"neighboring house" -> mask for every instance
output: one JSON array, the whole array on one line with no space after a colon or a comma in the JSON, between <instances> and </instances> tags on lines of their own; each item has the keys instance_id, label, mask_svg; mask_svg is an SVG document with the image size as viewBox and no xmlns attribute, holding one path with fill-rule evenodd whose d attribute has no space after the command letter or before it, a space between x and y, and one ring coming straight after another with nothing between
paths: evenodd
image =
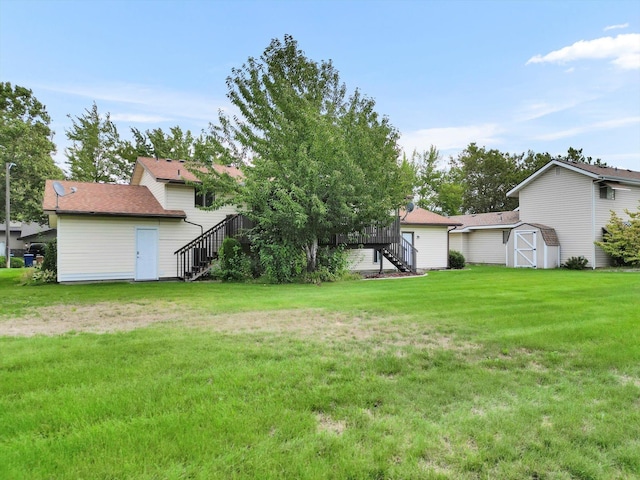
<instances>
[{"instance_id":1,"label":"neighboring house","mask_svg":"<svg viewBox=\"0 0 640 480\"><path fill-rule=\"evenodd\" d=\"M249 224L232 206L210 211L197 208L211 205L213 200L210 195L199 195L191 183L198 180L187 170L185 162L150 158L139 158L136 163L130 185L120 185L61 181L62 195L56 193L53 181L46 181L43 209L50 219L50 227L57 228L58 254L58 282L109 280L153 280L168 278L196 279L207 271L225 236L237 235ZM390 227L377 231L362 242L370 249L375 247L402 270L413 270L431 268L446 268L448 255L446 230L454 222L439 216L428 217L429 212L417 211L403 219L403 235L397 227L399 219ZM241 177L241 172L235 167L215 167L235 177ZM436 239L433 245L426 242L431 239ZM356 246L349 242L348 247Z\"/></svg>"},{"instance_id":2,"label":"neighboring house","mask_svg":"<svg viewBox=\"0 0 640 480\"><path fill-rule=\"evenodd\" d=\"M398 251L395 255L406 260L406 264L412 262L417 271L448 268L449 239L447 232L450 227L461 225L455 220L417 207L409 213L400 211L399 227L402 239ZM389 269L403 269L394 263L394 255L385 254L385 247L372 245L369 239L362 239L362 248L357 248L357 243L350 244L355 249L350 254L352 269L356 271L381 271Z\"/></svg>"},{"instance_id":3,"label":"neighboring house","mask_svg":"<svg viewBox=\"0 0 640 480\"><path fill-rule=\"evenodd\" d=\"M640 172L636 171L554 160L544 166L508 192L507 196L520 199L517 211L478 214L450 217L463 225L449 231L451 249L461 251L468 262L498 264L514 267L556 268L572 257L584 256L591 268L610 266L611 260L607 254L593 243L603 239L603 230L610 219L612 211L624 219L628 218L624 210L634 211L638 208L640 200Z\"/></svg>"},{"instance_id":4,"label":"neighboring house","mask_svg":"<svg viewBox=\"0 0 640 480\"><path fill-rule=\"evenodd\" d=\"M553 160L508 192L506 196L519 199L520 221L533 225L538 224L555 230L559 247L559 262L563 263L572 257L584 256L588 261L588 267L595 268L608 266L612 263L608 255L593 242L603 240L603 230L610 219L612 211L624 219L628 219L624 209L634 211L639 207L640 197L640 172L630 170ZM532 266L541 266L540 260L534 259ZM535 226L528 231L536 232L540 229ZM525 239L521 245L527 245Z\"/></svg>"},{"instance_id":5,"label":"neighboring house","mask_svg":"<svg viewBox=\"0 0 640 480\"><path fill-rule=\"evenodd\" d=\"M507 253L505 248L511 231L519 222L519 211L505 211L488 213L455 216L451 216L450 220L459 222L461 225L449 230L450 249L460 251L468 263L505 265L507 261Z\"/></svg>"},{"instance_id":6,"label":"neighboring house","mask_svg":"<svg viewBox=\"0 0 640 480\"><path fill-rule=\"evenodd\" d=\"M55 230L51 229L47 226L31 222L10 222L10 236L9 240L11 253L17 257L22 257L31 242L48 242L55 238L56 234ZM6 223L0 223L0 256L5 256L6 227Z\"/></svg>"}]
</instances>

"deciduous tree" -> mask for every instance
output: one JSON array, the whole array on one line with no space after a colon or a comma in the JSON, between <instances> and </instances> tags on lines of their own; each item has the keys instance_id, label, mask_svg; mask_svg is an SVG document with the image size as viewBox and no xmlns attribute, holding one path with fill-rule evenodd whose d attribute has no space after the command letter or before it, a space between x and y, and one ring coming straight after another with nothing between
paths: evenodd
<instances>
[{"instance_id":1,"label":"deciduous tree","mask_svg":"<svg viewBox=\"0 0 640 480\"><path fill-rule=\"evenodd\" d=\"M606 227L606 232L603 236L603 241L595 243L613 258L618 264L627 265L640 265L640 205L635 212L625 210L626 214L629 218L628 222L624 220L614 212L612 210L610 220Z\"/></svg>"},{"instance_id":2,"label":"deciduous tree","mask_svg":"<svg viewBox=\"0 0 640 480\"><path fill-rule=\"evenodd\" d=\"M0 82L0 198L5 199L5 163L15 163L11 171L10 183L11 213L12 220L27 221L44 221L42 209L42 198L46 179L58 179L64 176L62 170L55 165L52 155L55 151L55 146L52 140L53 134L49 126L51 121L44 105L36 99L31 90L8 82ZM0 221L5 221L5 212L3 207L0 212Z\"/></svg>"},{"instance_id":3,"label":"deciduous tree","mask_svg":"<svg viewBox=\"0 0 640 480\"><path fill-rule=\"evenodd\" d=\"M396 208L404 204L412 188L411 169L399 164L398 133L387 118L376 113L374 100L356 91L349 96L331 61L316 62L306 57L292 36L285 36L284 40L274 39L259 58L250 57L242 67L233 69L227 80L228 97L241 113L232 119L221 112L218 123L210 131L211 153L217 163L242 165L245 176L242 186L212 172L201 176L207 187L228 195L217 195L224 202L235 202L257 225L255 234L262 243L289 245L305 252L308 271L315 271L318 246L336 234L357 231L373 223L388 225Z\"/></svg>"},{"instance_id":4,"label":"deciduous tree","mask_svg":"<svg viewBox=\"0 0 640 480\"><path fill-rule=\"evenodd\" d=\"M74 118L68 115L72 122L72 127L66 131L66 136L73 143L66 150L71 179L80 181L110 183L117 182L125 182L131 177L133 163L121 155L121 142L116 126L110 119L109 112L101 118L95 101L90 109L86 109L84 115Z\"/></svg>"}]
</instances>

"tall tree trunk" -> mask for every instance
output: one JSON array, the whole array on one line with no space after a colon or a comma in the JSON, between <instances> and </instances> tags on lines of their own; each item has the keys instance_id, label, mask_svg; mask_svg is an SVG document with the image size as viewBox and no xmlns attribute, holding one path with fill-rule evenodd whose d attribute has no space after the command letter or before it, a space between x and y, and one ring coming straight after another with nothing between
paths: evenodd
<instances>
[{"instance_id":1,"label":"tall tree trunk","mask_svg":"<svg viewBox=\"0 0 640 480\"><path fill-rule=\"evenodd\" d=\"M307 272L315 272L317 265L318 237L315 237L312 242L304 247L306 255L307 261Z\"/></svg>"}]
</instances>

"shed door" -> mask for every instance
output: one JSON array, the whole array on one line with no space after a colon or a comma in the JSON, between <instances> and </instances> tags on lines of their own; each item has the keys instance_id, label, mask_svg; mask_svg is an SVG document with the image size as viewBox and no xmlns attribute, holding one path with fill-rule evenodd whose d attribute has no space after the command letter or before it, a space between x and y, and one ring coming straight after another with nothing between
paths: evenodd
<instances>
[{"instance_id":1,"label":"shed door","mask_svg":"<svg viewBox=\"0 0 640 480\"><path fill-rule=\"evenodd\" d=\"M158 280L157 268L158 258L158 230L155 228L136 228L136 271L135 280Z\"/></svg>"},{"instance_id":2,"label":"shed door","mask_svg":"<svg viewBox=\"0 0 640 480\"><path fill-rule=\"evenodd\" d=\"M522 267L537 268L537 254L536 245L537 231L532 231L516 230L514 238L514 267Z\"/></svg>"}]
</instances>

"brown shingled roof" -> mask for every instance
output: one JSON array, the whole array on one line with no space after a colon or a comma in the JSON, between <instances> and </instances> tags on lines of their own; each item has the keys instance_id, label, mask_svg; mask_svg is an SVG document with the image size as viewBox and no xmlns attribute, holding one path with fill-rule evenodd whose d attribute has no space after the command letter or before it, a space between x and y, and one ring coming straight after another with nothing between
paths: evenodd
<instances>
[{"instance_id":1,"label":"brown shingled roof","mask_svg":"<svg viewBox=\"0 0 640 480\"><path fill-rule=\"evenodd\" d=\"M181 210L165 210L149 190L145 186L63 181L59 181L68 193L64 196L58 198L58 208L56 208L56 194L53 188L53 180L46 180L43 207L45 213L97 215L186 218L185 212ZM76 187L77 191L70 195L71 187Z\"/></svg>"},{"instance_id":2,"label":"brown shingled roof","mask_svg":"<svg viewBox=\"0 0 640 480\"><path fill-rule=\"evenodd\" d=\"M186 162L180 160L160 159L145 157L140 157L136 160L158 181L176 182L195 181L200 181L188 170ZM220 173L228 173L231 177L238 178L244 176L238 168L219 165L214 165L214 169ZM205 171L202 167L201 171Z\"/></svg>"},{"instance_id":3,"label":"brown shingled roof","mask_svg":"<svg viewBox=\"0 0 640 480\"><path fill-rule=\"evenodd\" d=\"M559 162L603 177L614 179L614 178L621 179L640 181L640 171L636 171L628 169L624 169L615 167L603 167L595 165L563 161L559 160Z\"/></svg>"},{"instance_id":4,"label":"brown shingled roof","mask_svg":"<svg viewBox=\"0 0 640 480\"><path fill-rule=\"evenodd\" d=\"M404 210L400 211L401 224L406 225L435 225L452 226L461 225L457 221L418 207L417 206L414 210L407 214Z\"/></svg>"},{"instance_id":5,"label":"brown shingled roof","mask_svg":"<svg viewBox=\"0 0 640 480\"><path fill-rule=\"evenodd\" d=\"M461 226L455 230L461 230L466 228L481 227L487 227L494 226L498 227L502 225L515 225L519 220L519 211L504 211L502 212L491 212L487 213L453 216L449 217L453 220L460 222Z\"/></svg>"}]
</instances>

